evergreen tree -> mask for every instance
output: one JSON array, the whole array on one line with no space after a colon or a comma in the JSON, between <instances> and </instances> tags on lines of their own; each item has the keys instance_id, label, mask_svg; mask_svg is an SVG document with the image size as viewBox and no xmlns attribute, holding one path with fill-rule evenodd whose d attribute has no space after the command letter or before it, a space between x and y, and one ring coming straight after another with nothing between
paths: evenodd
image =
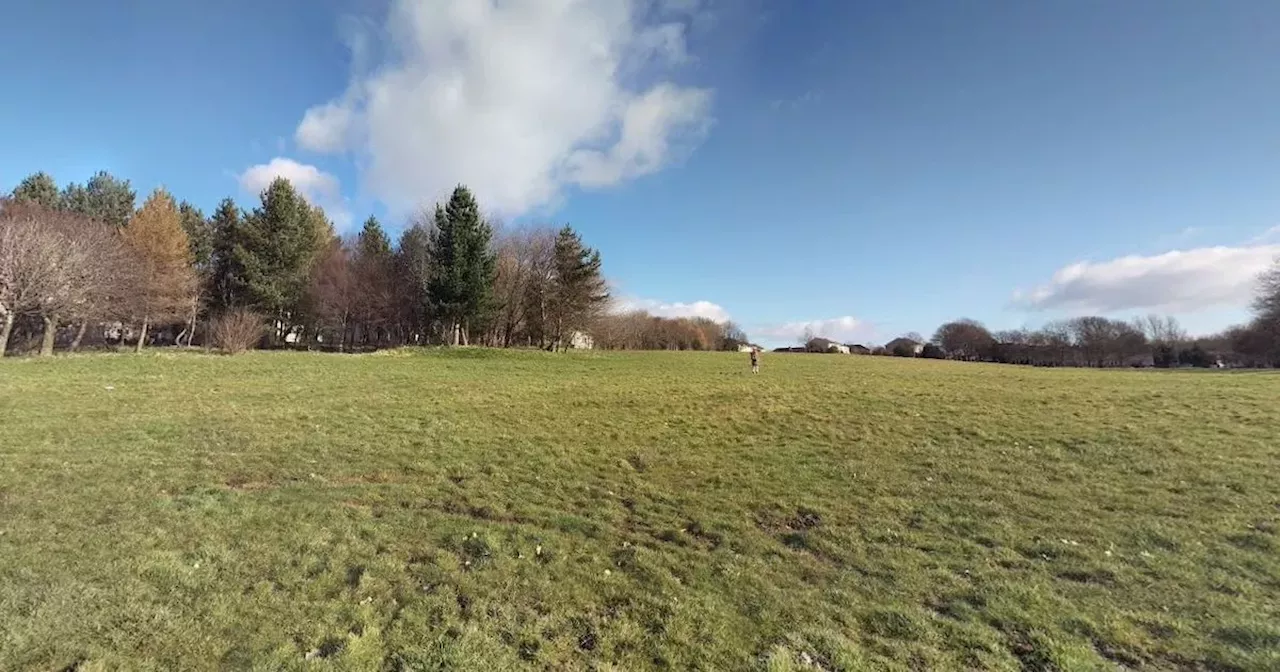
<instances>
[{"instance_id":1,"label":"evergreen tree","mask_svg":"<svg viewBox=\"0 0 1280 672\"><path fill-rule=\"evenodd\" d=\"M598 251L585 246L578 233L567 225L558 232L554 248L554 272L549 293L550 310L556 342L562 347L573 331L585 329L597 313L606 303L609 297L601 270L601 259Z\"/></svg>"},{"instance_id":2,"label":"evergreen tree","mask_svg":"<svg viewBox=\"0 0 1280 672\"><path fill-rule=\"evenodd\" d=\"M286 179L277 177L260 195L260 205L228 232L228 257L225 278L229 302L240 307L249 307L275 317L282 327L285 318L297 315L307 291L311 272L332 236L331 227L321 211L307 203Z\"/></svg>"},{"instance_id":3,"label":"evergreen tree","mask_svg":"<svg viewBox=\"0 0 1280 672\"><path fill-rule=\"evenodd\" d=\"M214 236L211 220L205 217L201 210L184 200L178 208L181 225L188 238L193 265L196 277L196 289L190 296L187 326L184 332L188 346L192 344L195 334L196 324L202 309L208 302L210 295L210 282L213 271L213 256Z\"/></svg>"},{"instance_id":4,"label":"evergreen tree","mask_svg":"<svg viewBox=\"0 0 1280 672\"><path fill-rule=\"evenodd\" d=\"M88 214L91 210L88 193L83 185L75 183L69 183L62 191L59 196L59 203L58 208L80 214Z\"/></svg>"},{"instance_id":5,"label":"evergreen tree","mask_svg":"<svg viewBox=\"0 0 1280 672\"><path fill-rule=\"evenodd\" d=\"M193 261L196 268L203 273L210 271L213 255L214 238L212 222L206 218L201 210L187 201L182 201L178 208L182 227L188 237Z\"/></svg>"},{"instance_id":6,"label":"evergreen tree","mask_svg":"<svg viewBox=\"0 0 1280 672\"><path fill-rule=\"evenodd\" d=\"M244 281L242 270L235 266L231 251L240 234L240 229L243 219L241 210L231 198L225 198L219 204L209 222L211 239L210 254L210 274L207 280L207 289L212 309L218 312L223 312L235 306L234 297L234 288L242 286Z\"/></svg>"},{"instance_id":7,"label":"evergreen tree","mask_svg":"<svg viewBox=\"0 0 1280 672\"><path fill-rule=\"evenodd\" d=\"M454 191L447 205L436 208L431 236L431 273L427 292L431 304L447 331L446 340L455 344L465 340L469 326L480 323L492 306L492 289L496 257L491 249L492 229L481 217L478 204L469 190L460 184Z\"/></svg>"},{"instance_id":8,"label":"evergreen tree","mask_svg":"<svg viewBox=\"0 0 1280 672\"><path fill-rule=\"evenodd\" d=\"M31 202L50 210L57 209L60 204L60 195L57 185L51 176L43 172L37 172L23 179L13 191L11 197L16 202Z\"/></svg>"},{"instance_id":9,"label":"evergreen tree","mask_svg":"<svg viewBox=\"0 0 1280 672\"><path fill-rule=\"evenodd\" d=\"M83 186L76 184L69 184L63 192L60 200L63 208L117 227L122 227L129 222L134 213L136 195L128 180L121 180L104 171L99 171Z\"/></svg>"},{"instance_id":10,"label":"evergreen tree","mask_svg":"<svg viewBox=\"0 0 1280 672\"><path fill-rule=\"evenodd\" d=\"M357 250L362 254L370 257L383 258L389 258L393 252L390 240L375 216L370 216L365 222L357 238Z\"/></svg>"},{"instance_id":11,"label":"evergreen tree","mask_svg":"<svg viewBox=\"0 0 1280 672\"><path fill-rule=\"evenodd\" d=\"M383 341L388 328L394 320L395 297L393 279L394 258L390 240L376 218L371 216L366 221L356 240L352 270L357 308L357 316L363 327L365 340L372 336Z\"/></svg>"},{"instance_id":12,"label":"evergreen tree","mask_svg":"<svg viewBox=\"0 0 1280 672\"><path fill-rule=\"evenodd\" d=\"M156 189L123 230L124 240L134 254L136 266L136 312L141 322L136 350L141 351L144 346L149 326L184 316L190 306L197 284L188 237L183 229L181 215L171 196L162 189Z\"/></svg>"},{"instance_id":13,"label":"evergreen tree","mask_svg":"<svg viewBox=\"0 0 1280 672\"><path fill-rule=\"evenodd\" d=\"M402 233L396 253L394 274L397 300L400 318L407 328L406 341L415 343L428 332L431 312L428 291L431 275L431 235L429 229L421 223L416 223Z\"/></svg>"}]
</instances>

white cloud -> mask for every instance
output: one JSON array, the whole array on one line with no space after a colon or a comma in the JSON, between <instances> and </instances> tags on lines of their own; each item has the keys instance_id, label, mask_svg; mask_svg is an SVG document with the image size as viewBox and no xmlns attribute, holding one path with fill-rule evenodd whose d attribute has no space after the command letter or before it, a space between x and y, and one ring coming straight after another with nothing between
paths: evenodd
<instances>
[{"instance_id":1,"label":"white cloud","mask_svg":"<svg viewBox=\"0 0 1280 672\"><path fill-rule=\"evenodd\" d=\"M294 135L299 145L316 152L340 152L347 144L353 115L351 109L341 104L330 102L307 110Z\"/></svg>"},{"instance_id":2,"label":"white cloud","mask_svg":"<svg viewBox=\"0 0 1280 672\"><path fill-rule=\"evenodd\" d=\"M810 90L795 98L791 99L775 99L771 101L770 106L775 111L785 110L790 111L794 111L811 106L819 104L824 94L820 91Z\"/></svg>"},{"instance_id":3,"label":"white cloud","mask_svg":"<svg viewBox=\"0 0 1280 672\"><path fill-rule=\"evenodd\" d=\"M339 231L347 229L351 223L351 215L341 192L339 180L334 176L311 165L303 164L289 158L277 157L267 163L251 166L238 176L239 185L245 192L256 196L266 189L276 177L285 177L312 204L322 207Z\"/></svg>"},{"instance_id":4,"label":"white cloud","mask_svg":"<svg viewBox=\"0 0 1280 672\"><path fill-rule=\"evenodd\" d=\"M795 343L807 333L845 343L851 343L859 341L867 341L875 337L876 331L874 325L851 316L844 316L834 318L792 322L755 328L749 331L752 336L775 342Z\"/></svg>"},{"instance_id":5,"label":"white cloud","mask_svg":"<svg viewBox=\"0 0 1280 672\"><path fill-rule=\"evenodd\" d=\"M374 40L347 40L354 45L379 44L385 53L375 56L362 48L352 58L374 60L370 67L359 67L344 95L307 110L294 135L300 146L318 152L350 151L357 157L365 187L394 210L405 210L442 197L459 182L470 186L489 210L511 217L554 202L566 186L602 187L654 172L677 159L697 142L710 126L711 90L680 86L659 77L651 86L634 85L688 59L684 26L695 18L701 3L684 0L441 0L433 1L393 0L386 23Z\"/></svg>"},{"instance_id":6,"label":"white cloud","mask_svg":"<svg viewBox=\"0 0 1280 672\"><path fill-rule=\"evenodd\" d=\"M1109 313L1136 309L1175 312L1193 312L1209 308L1246 305L1252 297L1257 276L1280 255L1280 245L1253 245L1240 247L1211 247L1169 252L1152 256L1128 256L1100 263L1080 262L1059 269L1047 283L1028 291L1015 292L1013 305L1033 310Z\"/></svg>"},{"instance_id":7,"label":"white cloud","mask_svg":"<svg viewBox=\"0 0 1280 672\"><path fill-rule=\"evenodd\" d=\"M1280 225L1275 225L1264 231L1252 239L1251 238L1250 244L1260 244L1280 240Z\"/></svg>"},{"instance_id":8,"label":"white cloud","mask_svg":"<svg viewBox=\"0 0 1280 672\"><path fill-rule=\"evenodd\" d=\"M656 316L672 318L683 317L699 317L708 318L718 322L726 322L731 319L729 313L724 307L709 301L701 300L688 303L678 302L663 302L658 300L629 297L624 297L616 300L612 307L613 312L622 313L636 311L644 311Z\"/></svg>"}]
</instances>

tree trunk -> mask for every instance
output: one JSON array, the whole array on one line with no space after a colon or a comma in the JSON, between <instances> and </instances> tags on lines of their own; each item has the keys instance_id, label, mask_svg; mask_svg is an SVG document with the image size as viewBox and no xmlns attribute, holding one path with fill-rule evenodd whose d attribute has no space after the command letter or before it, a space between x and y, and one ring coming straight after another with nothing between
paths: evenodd
<instances>
[{"instance_id":1,"label":"tree trunk","mask_svg":"<svg viewBox=\"0 0 1280 672\"><path fill-rule=\"evenodd\" d=\"M88 320L85 320L81 322L76 334L70 346L70 352L76 352L80 346L87 330Z\"/></svg>"},{"instance_id":2,"label":"tree trunk","mask_svg":"<svg viewBox=\"0 0 1280 672\"><path fill-rule=\"evenodd\" d=\"M194 336L198 314L198 303L193 303L192 313L189 320L187 334L187 342L186 347L193 347Z\"/></svg>"},{"instance_id":3,"label":"tree trunk","mask_svg":"<svg viewBox=\"0 0 1280 672\"><path fill-rule=\"evenodd\" d=\"M137 341L135 351L137 353L141 353L145 344L149 323L147 318L144 318Z\"/></svg>"},{"instance_id":4,"label":"tree trunk","mask_svg":"<svg viewBox=\"0 0 1280 672\"><path fill-rule=\"evenodd\" d=\"M7 349L7 345L10 338L15 317L11 311L4 315L2 326L0 326L0 358L4 357Z\"/></svg>"},{"instance_id":5,"label":"tree trunk","mask_svg":"<svg viewBox=\"0 0 1280 672\"><path fill-rule=\"evenodd\" d=\"M43 316L44 326L44 332L40 352L40 356L52 356L54 349L54 344L58 322L56 316Z\"/></svg>"}]
</instances>

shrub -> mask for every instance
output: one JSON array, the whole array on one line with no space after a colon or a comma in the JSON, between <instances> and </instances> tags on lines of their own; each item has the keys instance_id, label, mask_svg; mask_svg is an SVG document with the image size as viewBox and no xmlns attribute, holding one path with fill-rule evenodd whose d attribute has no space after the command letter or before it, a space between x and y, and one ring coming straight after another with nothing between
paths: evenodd
<instances>
[{"instance_id":1,"label":"shrub","mask_svg":"<svg viewBox=\"0 0 1280 672\"><path fill-rule=\"evenodd\" d=\"M262 316L252 311L244 309L233 309L217 317L213 322L211 328L211 341L214 347L228 354L238 354L254 348L262 337L264 329L264 320Z\"/></svg>"},{"instance_id":2,"label":"shrub","mask_svg":"<svg viewBox=\"0 0 1280 672\"><path fill-rule=\"evenodd\" d=\"M1178 355L1178 360L1182 365L1203 368L1209 368L1212 364L1212 357L1198 343L1191 348L1181 351Z\"/></svg>"}]
</instances>

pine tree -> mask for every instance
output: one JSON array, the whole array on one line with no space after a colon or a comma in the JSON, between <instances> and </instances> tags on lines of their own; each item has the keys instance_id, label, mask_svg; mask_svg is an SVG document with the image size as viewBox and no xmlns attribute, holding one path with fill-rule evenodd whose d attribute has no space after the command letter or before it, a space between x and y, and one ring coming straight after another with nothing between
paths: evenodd
<instances>
[{"instance_id":1,"label":"pine tree","mask_svg":"<svg viewBox=\"0 0 1280 672\"><path fill-rule=\"evenodd\" d=\"M75 183L69 183L62 191L59 196L59 209L81 214L87 215L91 210L88 193L83 185Z\"/></svg>"},{"instance_id":2,"label":"pine tree","mask_svg":"<svg viewBox=\"0 0 1280 672\"><path fill-rule=\"evenodd\" d=\"M428 285L428 295L433 309L441 317L448 332L447 340L455 344L465 340L470 325L480 323L492 306L492 289L496 257L491 249L492 229L481 217L478 204L469 190L460 184L454 191L447 205L437 206L434 217L434 228L431 235L431 276Z\"/></svg>"},{"instance_id":3,"label":"pine tree","mask_svg":"<svg viewBox=\"0 0 1280 672\"><path fill-rule=\"evenodd\" d=\"M57 209L60 204L60 194L56 183L51 176L43 172L37 172L23 179L13 191L11 197L16 202L30 202L50 210Z\"/></svg>"},{"instance_id":4,"label":"pine tree","mask_svg":"<svg viewBox=\"0 0 1280 672\"><path fill-rule=\"evenodd\" d=\"M579 234L566 224L557 235L554 250L554 273L550 290L550 310L556 342L562 348L573 331L585 329L609 297L601 270L601 260L599 252L583 245Z\"/></svg>"},{"instance_id":5,"label":"pine tree","mask_svg":"<svg viewBox=\"0 0 1280 672\"><path fill-rule=\"evenodd\" d=\"M417 222L402 233L396 252L395 273L398 306L401 319L407 328L406 341L417 342L417 337L425 337L429 327L431 312L428 290L431 278L431 235L428 227Z\"/></svg>"},{"instance_id":6,"label":"pine tree","mask_svg":"<svg viewBox=\"0 0 1280 672\"><path fill-rule=\"evenodd\" d=\"M186 201L182 201L178 207L182 227L188 237L194 265L202 272L208 272L212 261L214 240L212 223L203 213L200 209Z\"/></svg>"},{"instance_id":7,"label":"pine tree","mask_svg":"<svg viewBox=\"0 0 1280 672\"><path fill-rule=\"evenodd\" d=\"M354 258L351 265L355 289L358 318L362 324L365 339L372 333L381 336L393 320L394 290L392 277L394 261L390 240L375 217L370 216L366 221L356 241Z\"/></svg>"},{"instance_id":8,"label":"pine tree","mask_svg":"<svg viewBox=\"0 0 1280 672\"><path fill-rule=\"evenodd\" d=\"M276 317L279 327L283 327L285 318L296 315L305 296L312 269L332 236L330 227L322 212L308 204L285 178L276 178L260 196L260 205L227 233L227 255L225 279L228 303L240 307L248 307Z\"/></svg>"},{"instance_id":9,"label":"pine tree","mask_svg":"<svg viewBox=\"0 0 1280 672\"><path fill-rule=\"evenodd\" d=\"M216 312L223 312L235 306L234 299L234 288L243 285L242 271L234 263L231 251L240 234L240 229L243 219L241 211L231 198L225 198L219 204L209 222L211 240L210 276L207 280L207 289L212 309Z\"/></svg>"},{"instance_id":10,"label":"pine tree","mask_svg":"<svg viewBox=\"0 0 1280 672\"><path fill-rule=\"evenodd\" d=\"M197 284L188 237L182 227L181 216L171 196L162 189L156 189L123 230L124 239L135 256L137 301L136 310L142 324L137 343L137 351L142 351L149 326L185 316Z\"/></svg>"},{"instance_id":11,"label":"pine tree","mask_svg":"<svg viewBox=\"0 0 1280 672\"><path fill-rule=\"evenodd\" d=\"M100 171L89 179L85 185L69 184L63 192L60 198L62 208L103 222L118 228L127 225L134 212L136 195L128 180L121 180L104 171Z\"/></svg>"},{"instance_id":12,"label":"pine tree","mask_svg":"<svg viewBox=\"0 0 1280 672\"><path fill-rule=\"evenodd\" d=\"M184 201L179 204L179 214L182 227L188 238L193 265L197 280L196 289L191 296L187 326L185 331L188 346L193 342L197 322L202 306L208 302L211 276L213 271L213 254L214 238L211 220L205 217L201 210L188 202Z\"/></svg>"}]
</instances>

